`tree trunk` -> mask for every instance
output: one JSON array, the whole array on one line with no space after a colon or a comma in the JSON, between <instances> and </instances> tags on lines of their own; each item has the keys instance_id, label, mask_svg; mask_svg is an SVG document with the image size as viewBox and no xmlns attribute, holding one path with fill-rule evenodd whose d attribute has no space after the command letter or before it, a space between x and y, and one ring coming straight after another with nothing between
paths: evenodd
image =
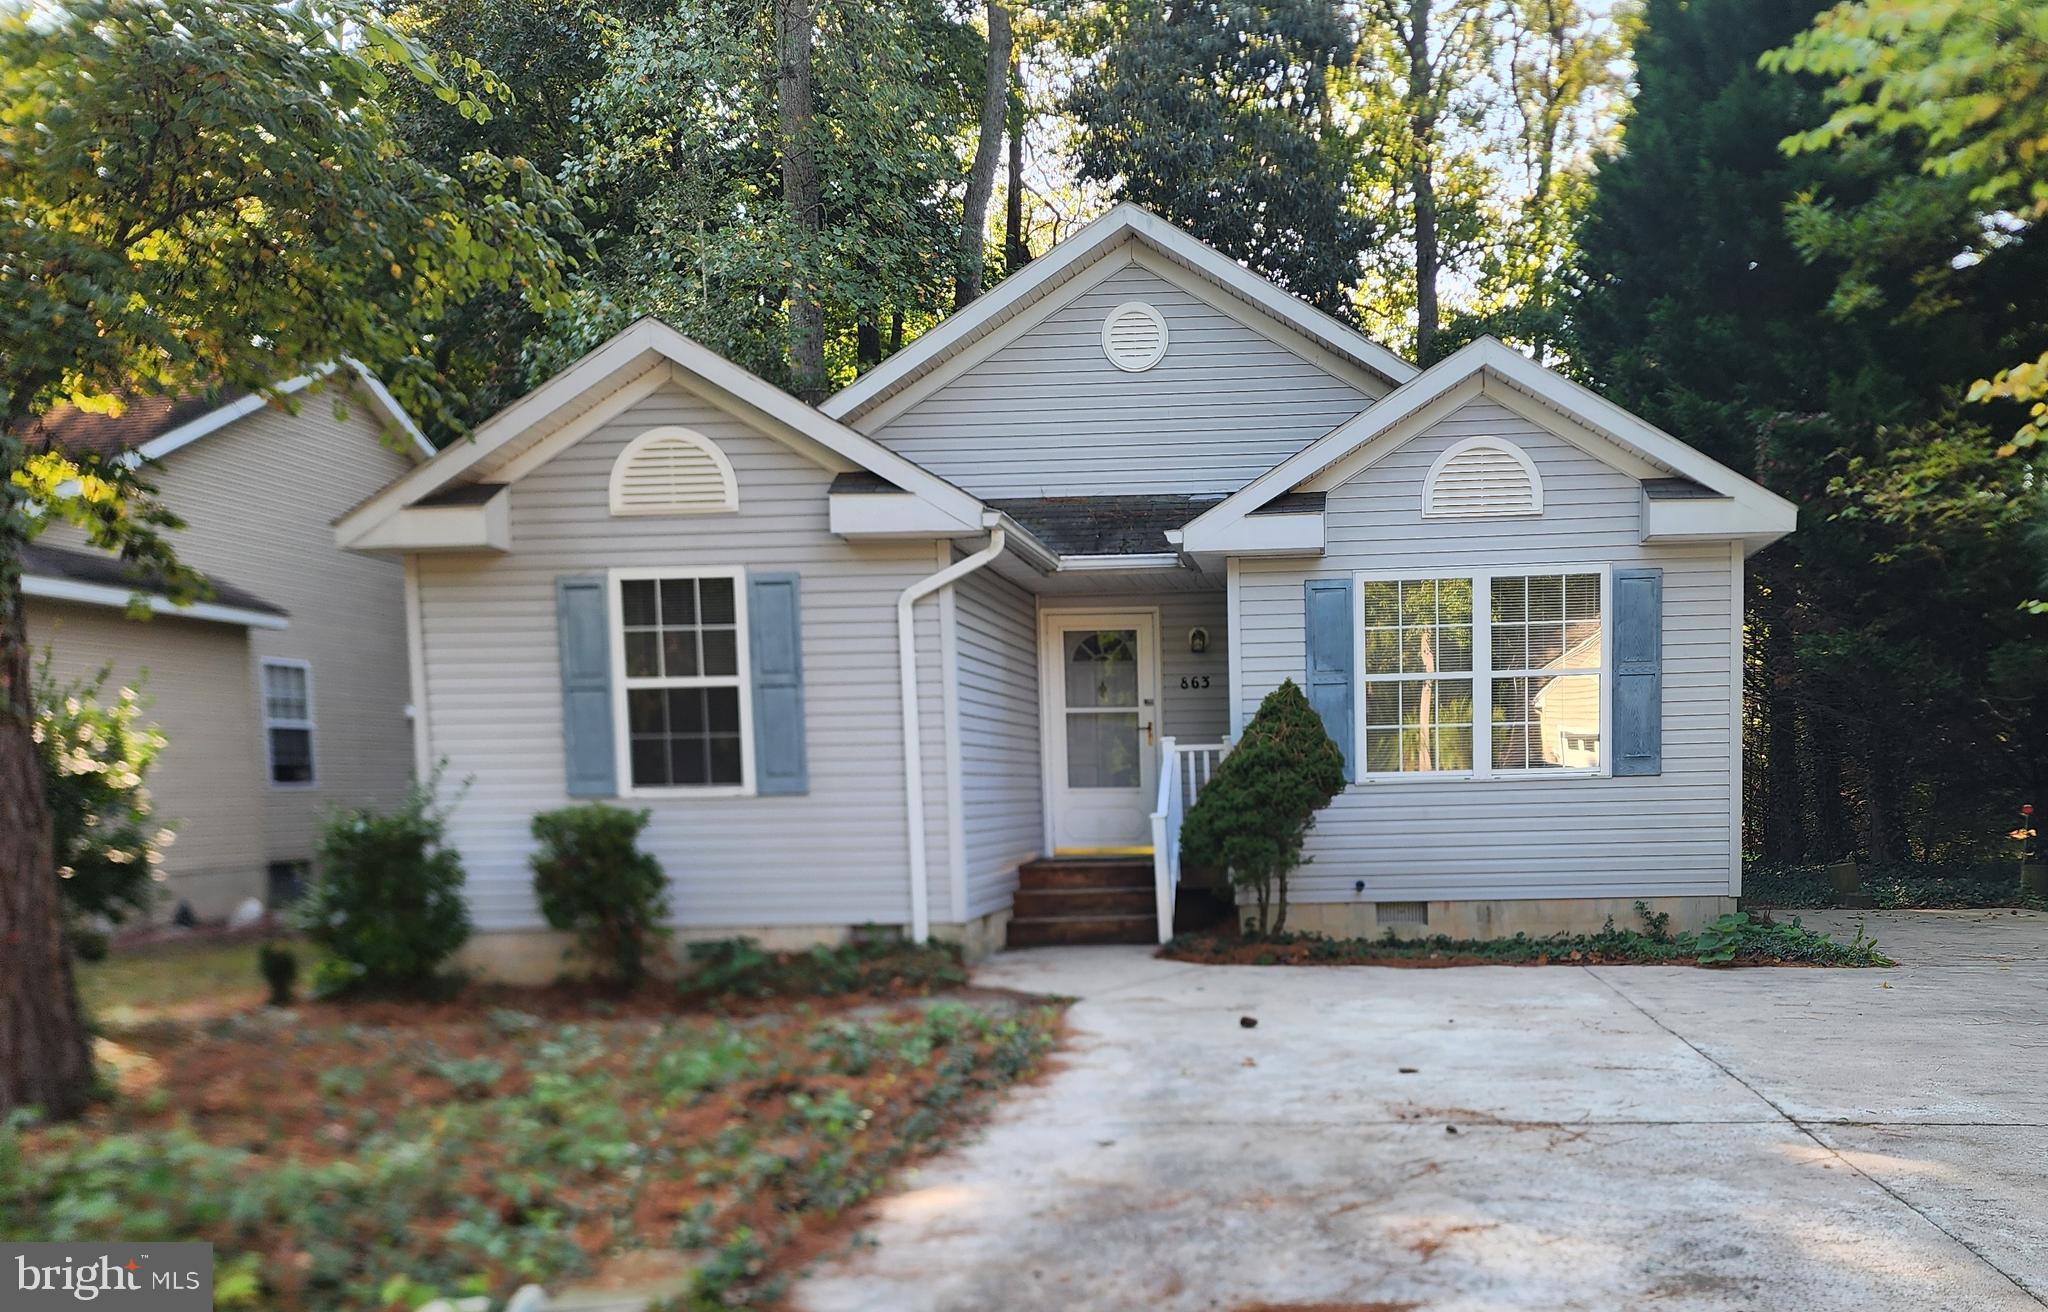
<instances>
[{"instance_id":1,"label":"tree trunk","mask_svg":"<svg viewBox=\"0 0 2048 1312\"><path fill-rule=\"evenodd\" d=\"M1410 183L1414 198L1414 233L1417 310L1416 354L1423 366L1433 363L1439 327L1437 279L1439 263L1436 201L1433 172L1436 114L1433 79L1428 47L1432 0L1410 0L1408 29L1405 38L1408 67L1411 142Z\"/></svg>"},{"instance_id":2,"label":"tree trunk","mask_svg":"<svg viewBox=\"0 0 2048 1312\"><path fill-rule=\"evenodd\" d=\"M1008 160L1005 236L1005 274L1013 274L1029 262L1031 257L1024 235L1023 138L1026 126L1026 118L1019 61L1013 57L1010 74L1011 90L1007 130Z\"/></svg>"},{"instance_id":3,"label":"tree trunk","mask_svg":"<svg viewBox=\"0 0 2048 1312\"><path fill-rule=\"evenodd\" d=\"M986 258L988 211L1001 150L1008 105L1008 75L1012 59L1011 17L1001 0L987 0L988 53L977 146L967 179L954 284L954 306L956 310L974 301L983 291Z\"/></svg>"},{"instance_id":4,"label":"tree trunk","mask_svg":"<svg viewBox=\"0 0 2048 1312\"><path fill-rule=\"evenodd\" d=\"M788 293L791 374L796 394L810 405L821 402L826 394L824 313L816 285L817 236L822 222L822 202L813 126L815 104L812 56L816 0L776 0L778 102L782 140L782 172L785 200L798 246Z\"/></svg>"},{"instance_id":5,"label":"tree trunk","mask_svg":"<svg viewBox=\"0 0 2048 1312\"><path fill-rule=\"evenodd\" d=\"M878 322L874 314L863 314L856 326L856 362L858 370L863 373L880 363L882 356L882 333Z\"/></svg>"},{"instance_id":6,"label":"tree trunk","mask_svg":"<svg viewBox=\"0 0 2048 1312\"><path fill-rule=\"evenodd\" d=\"M22 538L9 526L17 511L0 496L0 501L0 608L0 1118L17 1108L36 1107L55 1119L73 1116L84 1107L93 1086L90 1041L77 995L55 879L51 821L39 761L32 738L33 712L30 654L20 576Z\"/></svg>"}]
</instances>

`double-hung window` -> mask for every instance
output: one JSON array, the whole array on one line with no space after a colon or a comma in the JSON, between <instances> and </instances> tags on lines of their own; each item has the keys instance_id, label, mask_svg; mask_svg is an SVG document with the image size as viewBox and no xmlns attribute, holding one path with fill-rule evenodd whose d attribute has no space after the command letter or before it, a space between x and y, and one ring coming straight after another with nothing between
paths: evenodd
<instances>
[{"instance_id":1,"label":"double-hung window","mask_svg":"<svg viewBox=\"0 0 2048 1312\"><path fill-rule=\"evenodd\" d=\"M614 574L617 658L620 662L619 735L632 789L744 791L752 777L747 751L749 718L743 579L739 571L620 571Z\"/></svg>"},{"instance_id":2,"label":"double-hung window","mask_svg":"<svg viewBox=\"0 0 2048 1312\"><path fill-rule=\"evenodd\" d=\"M1487 571L1359 581L1359 740L1364 744L1362 772L1366 777L1441 775L1480 778L1516 777L1538 772L1596 774L1608 767L1604 746L1607 581L1605 571L1560 570L1543 572Z\"/></svg>"},{"instance_id":3,"label":"double-hung window","mask_svg":"<svg viewBox=\"0 0 2048 1312\"><path fill-rule=\"evenodd\" d=\"M273 785L310 787L315 781L313 704L310 665L300 660L266 659L261 662L261 686L269 777Z\"/></svg>"}]
</instances>

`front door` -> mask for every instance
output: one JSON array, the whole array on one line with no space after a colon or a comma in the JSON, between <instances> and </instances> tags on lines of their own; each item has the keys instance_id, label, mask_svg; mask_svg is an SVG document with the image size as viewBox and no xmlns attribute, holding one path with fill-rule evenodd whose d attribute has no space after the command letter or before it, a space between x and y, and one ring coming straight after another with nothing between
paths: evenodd
<instances>
[{"instance_id":1,"label":"front door","mask_svg":"<svg viewBox=\"0 0 2048 1312\"><path fill-rule=\"evenodd\" d=\"M1155 801L1157 760L1158 657L1156 616L1150 612L1056 611L1044 613L1041 636L1048 713L1045 725L1052 841L1055 852L1143 852L1151 850L1150 815Z\"/></svg>"}]
</instances>

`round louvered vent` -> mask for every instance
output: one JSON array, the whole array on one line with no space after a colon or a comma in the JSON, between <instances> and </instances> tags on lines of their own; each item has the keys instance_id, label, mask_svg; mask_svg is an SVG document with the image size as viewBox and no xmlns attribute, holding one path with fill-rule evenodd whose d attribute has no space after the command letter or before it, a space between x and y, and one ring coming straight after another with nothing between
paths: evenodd
<instances>
[{"instance_id":1,"label":"round louvered vent","mask_svg":"<svg viewBox=\"0 0 2048 1312\"><path fill-rule=\"evenodd\" d=\"M614 516L673 515L736 510L738 485L731 465L721 450L702 434L678 426L653 429L632 440L614 463L610 482L610 510Z\"/></svg>"},{"instance_id":2,"label":"round louvered vent","mask_svg":"<svg viewBox=\"0 0 2048 1312\"><path fill-rule=\"evenodd\" d=\"M1159 362L1167 349L1168 333L1166 322L1156 308L1143 302L1131 302L1117 306L1105 319L1103 329L1103 349L1110 362L1125 371L1137 372L1149 369Z\"/></svg>"},{"instance_id":3,"label":"round louvered vent","mask_svg":"<svg viewBox=\"0 0 2048 1312\"><path fill-rule=\"evenodd\" d=\"M1522 450L1506 442L1490 438L1473 438L1455 444L1438 458L1426 478L1423 511L1426 518L1478 518L1535 515L1541 513L1541 485L1535 465Z\"/></svg>"}]
</instances>

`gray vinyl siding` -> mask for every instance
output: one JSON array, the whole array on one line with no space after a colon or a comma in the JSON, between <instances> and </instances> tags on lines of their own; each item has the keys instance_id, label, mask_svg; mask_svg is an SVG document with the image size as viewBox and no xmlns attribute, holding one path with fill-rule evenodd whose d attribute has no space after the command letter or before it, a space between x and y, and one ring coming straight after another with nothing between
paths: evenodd
<instances>
[{"instance_id":1,"label":"gray vinyl siding","mask_svg":"<svg viewBox=\"0 0 2048 1312\"><path fill-rule=\"evenodd\" d=\"M467 787L449 830L467 865L473 913L481 929L528 929L541 924L531 893L529 822L536 812L566 804L555 605L556 577L627 567L737 566L799 572L809 794L745 798L672 795L625 801L654 813L643 840L670 876L672 919L686 927L908 924L910 909L895 604L902 589L940 568L933 542L851 545L828 532L826 491L831 472L671 383L517 483L509 494L514 552L503 556L418 557L433 753L447 758L450 783ZM612 518L607 503L609 470L626 443L651 426L677 423L707 434L731 459L739 484L738 512L705 516ZM953 919L947 900L944 724L936 597L920 603L917 623L932 920Z\"/></svg>"},{"instance_id":2,"label":"gray vinyl siding","mask_svg":"<svg viewBox=\"0 0 2048 1312\"><path fill-rule=\"evenodd\" d=\"M162 730L167 742L147 778L156 824L174 827L176 839L163 853L164 895L159 916L186 900L201 917L224 916L247 896L265 897L264 769L256 704L249 694L249 631L239 626L160 616L135 621L118 609L31 598L26 601L27 635L38 656L49 652L52 675L63 684L90 678L110 665L109 700L124 686L135 687L145 700L144 721Z\"/></svg>"},{"instance_id":3,"label":"gray vinyl siding","mask_svg":"<svg viewBox=\"0 0 2048 1312\"><path fill-rule=\"evenodd\" d=\"M1733 859L1732 623L1736 604L1729 545L1644 546L1639 542L1639 484L1509 410L1482 399L1463 408L1328 494L1325 557L1311 560L1244 560L1241 565L1243 714L1285 678L1303 678L1303 582L1353 571L1413 571L1418 578L1472 567L1653 565L1663 568L1663 773L1642 778L1400 781L1354 784L1319 816L1306 851L1314 862L1294 878L1294 896L1306 902L1729 894ZM1545 510L1540 519L1427 523L1421 520L1422 483L1432 461L1452 441L1483 432L1511 439L1528 451L1542 476Z\"/></svg>"},{"instance_id":4,"label":"gray vinyl siding","mask_svg":"<svg viewBox=\"0 0 2048 1312\"><path fill-rule=\"evenodd\" d=\"M251 656L303 660L311 665L316 779L311 786L271 787L262 737L259 674L253 667L245 676L248 695L258 706L258 732L252 748L261 769L269 860L311 860L324 817L337 806L391 806L403 798L414 766L401 561L343 551L334 543L332 521L414 466L411 459L383 441L383 413L356 399L338 416L334 393L305 398L296 416L274 408L257 412L166 457L155 476L166 502L189 521L178 542L181 555L290 612L287 630L251 630Z\"/></svg>"},{"instance_id":5,"label":"gray vinyl siding","mask_svg":"<svg viewBox=\"0 0 2048 1312\"><path fill-rule=\"evenodd\" d=\"M1362 410L1373 398L1284 345L1139 265L1128 265L1065 303L1030 330L872 431L878 441L980 496L1013 497L1234 490ZM1153 304L1168 321L1169 345L1163 361L1148 371L1128 374L1106 360L1101 344L1102 320L1120 303L1137 300Z\"/></svg>"},{"instance_id":6,"label":"gray vinyl siding","mask_svg":"<svg viewBox=\"0 0 2048 1312\"><path fill-rule=\"evenodd\" d=\"M964 578L957 588L956 614L959 726L968 916L972 919L1009 906L1016 887L1018 865L1042 854L1043 810L1037 634L1034 597L987 569Z\"/></svg>"}]
</instances>

